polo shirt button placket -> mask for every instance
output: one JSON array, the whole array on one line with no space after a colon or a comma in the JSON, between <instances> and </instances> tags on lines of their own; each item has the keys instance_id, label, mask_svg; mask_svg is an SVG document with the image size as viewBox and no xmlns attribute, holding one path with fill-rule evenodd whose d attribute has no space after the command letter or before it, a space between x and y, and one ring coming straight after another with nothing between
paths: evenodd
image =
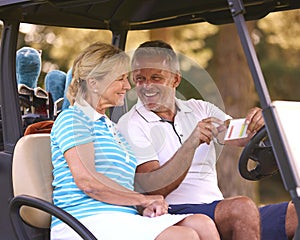
<instances>
[{"instance_id":1,"label":"polo shirt button placket","mask_svg":"<svg viewBox=\"0 0 300 240\"><path fill-rule=\"evenodd\" d=\"M181 129L179 124L175 123L174 124L174 128L177 134L180 139L181 144L183 141L183 136L182 129Z\"/></svg>"}]
</instances>

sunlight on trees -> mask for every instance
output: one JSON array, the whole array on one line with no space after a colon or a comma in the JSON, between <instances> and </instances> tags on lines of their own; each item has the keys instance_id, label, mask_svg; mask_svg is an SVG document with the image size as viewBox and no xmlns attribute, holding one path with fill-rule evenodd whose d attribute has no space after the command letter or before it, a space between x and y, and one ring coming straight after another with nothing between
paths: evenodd
<instances>
[{"instance_id":1,"label":"sunlight on trees","mask_svg":"<svg viewBox=\"0 0 300 240\"><path fill-rule=\"evenodd\" d=\"M70 68L72 63L74 59L80 51L91 43L97 41L101 41L105 42L110 43L111 39L111 35L110 31L106 30L98 30L80 29L72 28L52 27L36 25L23 24L19 31L25 33L24 42L34 48L43 50L42 61L43 59L43 65L51 65L52 62L52 67L48 67L48 69L42 69L45 71L54 70L51 68L58 68L62 70L66 71Z\"/></svg>"},{"instance_id":2,"label":"sunlight on trees","mask_svg":"<svg viewBox=\"0 0 300 240\"><path fill-rule=\"evenodd\" d=\"M205 68L212 57L213 53L212 49L206 45L205 40L209 37L215 35L218 31L219 27L208 23L197 23L199 24L184 25L186 26L171 27L162 29L162 36L166 36L164 35L169 34L172 36L168 36L168 41L173 46L176 51L181 53L193 59L196 63ZM145 30L143 31L132 31L128 33L126 48L128 51L133 50L138 47L139 44L150 39L151 35L149 30Z\"/></svg>"},{"instance_id":3,"label":"sunlight on trees","mask_svg":"<svg viewBox=\"0 0 300 240\"><path fill-rule=\"evenodd\" d=\"M150 31L148 30L144 30L140 31L132 31L128 32L126 44L125 48L127 52L131 52L135 50L141 43L150 39Z\"/></svg>"},{"instance_id":4,"label":"sunlight on trees","mask_svg":"<svg viewBox=\"0 0 300 240\"><path fill-rule=\"evenodd\" d=\"M217 33L219 28L217 26L207 23L201 23L197 24L193 24L188 26L182 26L174 28L174 40L173 42L176 50L190 57L201 66L205 68L207 66L208 62L212 57L213 53L212 49L206 46L205 39Z\"/></svg>"},{"instance_id":5,"label":"sunlight on trees","mask_svg":"<svg viewBox=\"0 0 300 240\"><path fill-rule=\"evenodd\" d=\"M268 16L258 22L258 26L264 31L269 34L267 41L272 44L277 44L281 47L285 49L291 49L300 50L300 10L289 11L289 13L285 12L278 12L269 14Z\"/></svg>"},{"instance_id":6,"label":"sunlight on trees","mask_svg":"<svg viewBox=\"0 0 300 240\"><path fill-rule=\"evenodd\" d=\"M272 13L259 21L257 25L258 28L255 34L257 39L256 46L259 56L262 68L265 75L267 84L269 88L272 99L300 101L300 97L299 93L300 87L299 77L300 73L300 10L292 10L294 11Z\"/></svg>"}]
</instances>

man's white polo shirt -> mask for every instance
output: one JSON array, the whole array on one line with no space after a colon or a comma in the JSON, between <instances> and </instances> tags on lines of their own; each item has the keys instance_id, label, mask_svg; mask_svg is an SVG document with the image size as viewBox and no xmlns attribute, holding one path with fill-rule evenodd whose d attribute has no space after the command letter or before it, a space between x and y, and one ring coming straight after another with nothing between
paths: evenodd
<instances>
[{"instance_id":1,"label":"man's white polo shirt","mask_svg":"<svg viewBox=\"0 0 300 240\"><path fill-rule=\"evenodd\" d=\"M176 99L177 113L175 117L174 124L163 120L153 112L147 110L140 101L127 113L123 115L118 124L119 130L132 146L133 152L136 154L138 165L152 160L159 160L161 166L171 158L181 145L188 137L194 129L197 123L203 119L210 117L214 117L224 120L231 118L213 104L200 100L191 99L187 101ZM190 203L194 204L205 203L209 203L213 201L223 199L223 196L218 187L216 170L215 166L216 162L216 154L214 144L212 143L209 145L205 144L201 144L196 151L192 164L186 177L179 187L167 196L166 200L171 204L183 204Z\"/></svg>"}]
</instances>

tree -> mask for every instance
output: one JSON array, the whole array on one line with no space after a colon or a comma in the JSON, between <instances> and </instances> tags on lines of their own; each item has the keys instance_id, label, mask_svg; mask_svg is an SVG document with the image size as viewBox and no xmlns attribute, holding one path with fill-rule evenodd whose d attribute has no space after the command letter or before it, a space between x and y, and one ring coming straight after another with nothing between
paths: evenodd
<instances>
[{"instance_id":1,"label":"tree","mask_svg":"<svg viewBox=\"0 0 300 240\"><path fill-rule=\"evenodd\" d=\"M244 54L238 37L236 28L232 23L221 27L214 41L215 43L214 54L209 66L209 71L214 78L223 98L225 106L226 112L235 118L244 117L249 109L257 104L257 96L255 93L254 85L250 74L246 59ZM245 195L255 199L257 198L256 189L256 185L242 178L237 171L238 161L241 149L234 147L225 146L218 160L218 168L219 184L224 196L228 197L236 195ZM254 26L254 22L250 22L248 26L250 33Z\"/></svg>"},{"instance_id":2,"label":"tree","mask_svg":"<svg viewBox=\"0 0 300 240\"><path fill-rule=\"evenodd\" d=\"M280 12L272 13L268 16L258 22L258 27L264 31L267 35L266 41L270 43L279 45L281 48L286 49L300 50L300 11L298 8L297 10L293 10L286 12ZM291 62L292 65L296 63ZM296 64L299 65L299 62ZM289 59L292 60L294 59Z\"/></svg>"},{"instance_id":3,"label":"tree","mask_svg":"<svg viewBox=\"0 0 300 240\"><path fill-rule=\"evenodd\" d=\"M299 93L300 87L299 74L300 76L300 57L299 53L300 49L300 10L293 10L293 11L273 13L258 22L257 27L254 33L256 41L256 46L260 61L262 66L266 81L268 85L272 99L289 100L299 101L300 99Z\"/></svg>"}]
</instances>

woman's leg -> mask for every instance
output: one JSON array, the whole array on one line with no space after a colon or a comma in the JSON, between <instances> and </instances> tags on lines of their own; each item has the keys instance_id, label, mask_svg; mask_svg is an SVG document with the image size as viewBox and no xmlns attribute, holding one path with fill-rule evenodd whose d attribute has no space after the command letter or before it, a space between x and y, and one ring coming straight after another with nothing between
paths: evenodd
<instances>
[{"instance_id":1,"label":"woman's leg","mask_svg":"<svg viewBox=\"0 0 300 240\"><path fill-rule=\"evenodd\" d=\"M161 233L159 235L155 240L180 240L184 239L189 240L200 240L200 239L196 231L193 229L189 227L181 226L176 226L178 225L169 227L166 229Z\"/></svg>"},{"instance_id":2,"label":"woman's leg","mask_svg":"<svg viewBox=\"0 0 300 240\"><path fill-rule=\"evenodd\" d=\"M201 214L195 214L187 217L176 225L190 227L196 231L199 237L199 239L204 240L208 239L211 240L220 240L220 236L213 220L209 217L205 215Z\"/></svg>"}]
</instances>

